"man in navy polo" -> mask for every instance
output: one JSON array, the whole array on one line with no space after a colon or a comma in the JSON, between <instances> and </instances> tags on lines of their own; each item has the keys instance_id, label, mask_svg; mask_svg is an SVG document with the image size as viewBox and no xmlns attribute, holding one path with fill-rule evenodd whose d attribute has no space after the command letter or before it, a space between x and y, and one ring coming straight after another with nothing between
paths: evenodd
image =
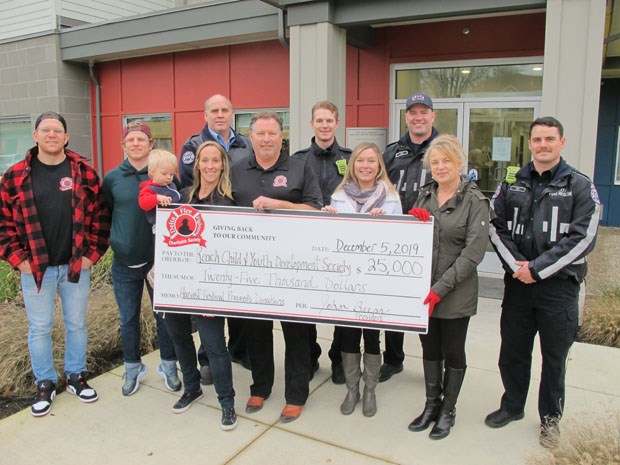
<instances>
[{"instance_id":1,"label":"man in navy polo","mask_svg":"<svg viewBox=\"0 0 620 465\"><path fill-rule=\"evenodd\" d=\"M254 115L250 124L250 138L254 154L234 163L231 169L231 180L233 196L238 206L252 207L258 211L282 209L315 210L322 208L322 196L316 176L305 160L288 156L282 150L283 136L281 119L275 112L262 112ZM310 338L309 324L281 321L285 342L285 395L286 403L279 421L286 423L298 418L309 394ZM246 334L251 364L253 383L250 387L251 395L246 405L246 413L252 413L262 409L264 401L270 396L274 380L274 371L272 320L246 320Z\"/></svg>"}]
</instances>

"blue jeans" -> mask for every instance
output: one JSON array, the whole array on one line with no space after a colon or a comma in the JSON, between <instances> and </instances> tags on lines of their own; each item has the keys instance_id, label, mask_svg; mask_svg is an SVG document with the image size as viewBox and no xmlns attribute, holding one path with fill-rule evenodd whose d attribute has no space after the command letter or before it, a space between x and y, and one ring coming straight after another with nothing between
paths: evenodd
<instances>
[{"instance_id":1,"label":"blue jeans","mask_svg":"<svg viewBox=\"0 0 620 465\"><path fill-rule=\"evenodd\" d=\"M144 285L146 284L151 302L153 301L153 291L146 278L147 274L153 263L148 263L138 268L131 268L118 263L114 258L112 265L112 275L114 295L120 312L120 328L124 359L125 363L136 363L141 361L140 353L141 343L140 314ZM176 361L175 351L164 322L163 314L155 313L158 340L161 359L167 361Z\"/></svg>"},{"instance_id":2,"label":"blue jeans","mask_svg":"<svg viewBox=\"0 0 620 465\"><path fill-rule=\"evenodd\" d=\"M234 407L235 392L233 386L231 359L226 344L224 333L224 317L204 317L197 314L194 318L202 344L207 354L217 396L222 409ZM187 314L167 313L165 320L171 339L173 340L183 378L185 392L195 392L200 390L200 374L197 368L197 355L191 332L191 315Z\"/></svg>"},{"instance_id":3,"label":"blue jeans","mask_svg":"<svg viewBox=\"0 0 620 465\"><path fill-rule=\"evenodd\" d=\"M29 323L28 343L32 367L36 383L47 379L57 383L58 376L53 364L53 357L51 333L54 317L55 294L59 294L61 300L63 320L65 328L65 353L64 368L67 375L81 372L86 370L86 355L87 341L86 312L90 286L90 270L81 270L79 283L70 283L67 279L67 265L47 267L43 278L41 290L38 292L33 275L21 273L21 284L26 312Z\"/></svg>"}]
</instances>

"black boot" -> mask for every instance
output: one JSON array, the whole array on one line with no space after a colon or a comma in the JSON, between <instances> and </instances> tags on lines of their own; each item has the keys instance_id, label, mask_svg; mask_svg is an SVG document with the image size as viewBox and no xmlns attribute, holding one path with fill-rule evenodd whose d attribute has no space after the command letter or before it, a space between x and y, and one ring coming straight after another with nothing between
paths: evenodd
<instances>
[{"instance_id":1,"label":"black boot","mask_svg":"<svg viewBox=\"0 0 620 465\"><path fill-rule=\"evenodd\" d=\"M423 431L437 418L441 405L442 383L443 365L442 361L435 361L423 360L423 364L426 395L426 402L423 412L409 424L408 428L412 431Z\"/></svg>"},{"instance_id":2,"label":"black boot","mask_svg":"<svg viewBox=\"0 0 620 465\"><path fill-rule=\"evenodd\" d=\"M443 392L444 398L436 422L428 436L432 439L442 439L448 436L450 432L450 428L455 424L456 411L455 407L465 374L465 368L461 369L446 367L444 377L444 388Z\"/></svg>"}]
</instances>

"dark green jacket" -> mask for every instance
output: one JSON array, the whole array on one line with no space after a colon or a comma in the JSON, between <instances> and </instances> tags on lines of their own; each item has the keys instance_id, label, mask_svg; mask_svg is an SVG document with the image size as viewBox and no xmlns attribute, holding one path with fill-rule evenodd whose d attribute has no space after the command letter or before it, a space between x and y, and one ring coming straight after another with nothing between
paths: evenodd
<instances>
[{"instance_id":1,"label":"dark green jacket","mask_svg":"<svg viewBox=\"0 0 620 465\"><path fill-rule=\"evenodd\" d=\"M433 317L449 319L475 315L477 311L478 289L477 267L484 257L487 246L490 217L490 202L480 191L474 182L466 176L462 176L461 183L454 196L439 208L437 196L437 183L433 181L422 188L414 206L427 209L434 218L434 229L432 267L432 289L443 299L435 308Z\"/></svg>"}]
</instances>

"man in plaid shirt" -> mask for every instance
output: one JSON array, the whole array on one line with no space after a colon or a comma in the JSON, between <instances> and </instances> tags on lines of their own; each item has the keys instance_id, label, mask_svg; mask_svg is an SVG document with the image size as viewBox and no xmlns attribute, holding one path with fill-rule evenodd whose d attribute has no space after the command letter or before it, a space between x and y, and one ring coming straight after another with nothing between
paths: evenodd
<instances>
[{"instance_id":1,"label":"man in plaid shirt","mask_svg":"<svg viewBox=\"0 0 620 465\"><path fill-rule=\"evenodd\" d=\"M23 297L29 324L28 343L37 392L31 411L35 417L48 414L55 396L58 376L53 363L51 331L54 318L55 295L59 293L66 332L64 369L67 377L67 391L86 403L97 401L97 393L86 382L86 350L87 344L86 311L90 286L90 267L108 250L110 221L107 205L101 193L99 177L86 159L66 148L69 139L65 119L56 112L45 112L36 119L33 137L37 145L28 151L25 158L8 169L3 176L0 186L0 257L20 272Z\"/></svg>"}]
</instances>

